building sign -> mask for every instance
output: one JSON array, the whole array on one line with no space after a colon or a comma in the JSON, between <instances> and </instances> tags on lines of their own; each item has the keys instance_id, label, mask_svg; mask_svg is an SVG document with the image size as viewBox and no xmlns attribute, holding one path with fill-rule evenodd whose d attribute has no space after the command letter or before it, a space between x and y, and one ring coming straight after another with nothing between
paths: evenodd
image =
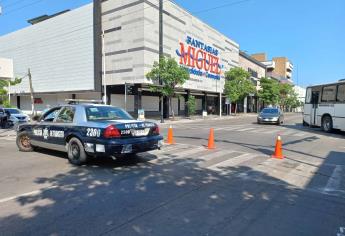
<instances>
[{"instance_id":1,"label":"building sign","mask_svg":"<svg viewBox=\"0 0 345 236\"><path fill-rule=\"evenodd\" d=\"M188 35L185 42L180 42L180 50L176 49L176 53L180 58L179 64L189 68L189 73L194 75L201 76L217 80L220 80L220 76L222 71L223 65L220 65L219 51L215 48L206 44L199 40L193 38Z\"/></svg>"}]
</instances>

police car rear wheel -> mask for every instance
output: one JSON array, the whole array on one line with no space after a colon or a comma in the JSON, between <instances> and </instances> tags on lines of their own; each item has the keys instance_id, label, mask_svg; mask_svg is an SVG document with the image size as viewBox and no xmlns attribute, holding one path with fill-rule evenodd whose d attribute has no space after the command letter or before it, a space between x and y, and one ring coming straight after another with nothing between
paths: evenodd
<instances>
[{"instance_id":1,"label":"police car rear wheel","mask_svg":"<svg viewBox=\"0 0 345 236\"><path fill-rule=\"evenodd\" d=\"M16 143L20 151L25 152L29 152L33 151L33 146L31 144L30 139L27 132L25 131L18 133L16 140Z\"/></svg>"},{"instance_id":2,"label":"police car rear wheel","mask_svg":"<svg viewBox=\"0 0 345 236\"><path fill-rule=\"evenodd\" d=\"M68 158L70 163L76 165L80 165L84 164L87 160L87 155L82 144L80 140L76 138L72 138L68 143Z\"/></svg>"}]
</instances>

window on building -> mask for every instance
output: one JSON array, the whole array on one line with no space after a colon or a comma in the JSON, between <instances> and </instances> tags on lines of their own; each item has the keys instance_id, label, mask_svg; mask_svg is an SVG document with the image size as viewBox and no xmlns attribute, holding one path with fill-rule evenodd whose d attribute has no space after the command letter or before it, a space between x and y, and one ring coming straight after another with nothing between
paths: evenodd
<instances>
[{"instance_id":1,"label":"window on building","mask_svg":"<svg viewBox=\"0 0 345 236\"><path fill-rule=\"evenodd\" d=\"M331 85L333 86L327 86L323 87L322 93L322 97L321 101L324 102L326 102L335 101L336 97L336 85Z\"/></svg>"},{"instance_id":2,"label":"window on building","mask_svg":"<svg viewBox=\"0 0 345 236\"><path fill-rule=\"evenodd\" d=\"M250 68L248 68L248 72L250 73L252 77L258 78L258 74L257 71L254 70Z\"/></svg>"},{"instance_id":3,"label":"window on building","mask_svg":"<svg viewBox=\"0 0 345 236\"><path fill-rule=\"evenodd\" d=\"M338 88L337 97L337 101L341 102L345 102L345 84L341 85L339 85Z\"/></svg>"}]
</instances>

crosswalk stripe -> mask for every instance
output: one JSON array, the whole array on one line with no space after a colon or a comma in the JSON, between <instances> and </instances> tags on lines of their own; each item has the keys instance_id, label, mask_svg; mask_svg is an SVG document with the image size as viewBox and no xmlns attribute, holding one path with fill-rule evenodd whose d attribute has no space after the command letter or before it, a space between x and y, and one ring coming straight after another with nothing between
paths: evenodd
<instances>
[{"instance_id":1,"label":"crosswalk stripe","mask_svg":"<svg viewBox=\"0 0 345 236\"><path fill-rule=\"evenodd\" d=\"M207 167L207 163L217 161L217 158L226 156L227 155L233 153L237 152L236 151L222 150L220 151L208 153L204 155L198 156L193 158L193 160L190 159L182 162L178 163L178 165L183 165L189 163L197 163L197 164L200 168L204 168Z\"/></svg>"},{"instance_id":2,"label":"crosswalk stripe","mask_svg":"<svg viewBox=\"0 0 345 236\"><path fill-rule=\"evenodd\" d=\"M308 133L302 132L297 132L299 133L295 133L294 136L301 137L306 135Z\"/></svg>"},{"instance_id":3,"label":"crosswalk stripe","mask_svg":"<svg viewBox=\"0 0 345 236\"><path fill-rule=\"evenodd\" d=\"M294 130L286 130L288 131L284 131L280 134L288 136L290 135L292 135L297 132Z\"/></svg>"},{"instance_id":4,"label":"crosswalk stripe","mask_svg":"<svg viewBox=\"0 0 345 236\"><path fill-rule=\"evenodd\" d=\"M260 178L264 175L266 175L277 180L281 179L287 174L286 170L287 169L282 166L280 166L281 162L281 160L270 158L256 166L252 167L253 170L260 173L257 173L261 176L257 176L254 178Z\"/></svg>"},{"instance_id":5,"label":"crosswalk stripe","mask_svg":"<svg viewBox=\"0 0 345 236\"><path fill-rule=\"evenodd\" d=\"M254 158L258 154L245 153L241 155L240 155L225 161L218 163L214 165L212 165L206 168L217 171L221 170L222 167L232 167L238 165L239 165L244 162L248 161Z\"/></svg>"},{"instance_id":6,"label":"crosswalk stripe","mask_svg":"<svg viewBox=\"0 0 345 236\"><path fill-rule=\"evenodd\" d=\"M246 128L242 129L238 130L238 131L243 132L244 131L255 130L257 128Z\"/></svg>"},{"instance_id":7,"label":"crosswalk stripe","mask_svg":"<svg viewBox=\"0 0 345 236\"><path fill-rule=\"evenodd\" d=\"M282 130L278 130L272 129L274 130L263 131L262 133L268 134L275 133L280 133L281 131Z\"/></svg>"},{"instance_id":8,"label":"crosswalk stripe","mask_svg":"<svg viewBox=\"0 0 345 236\"><path fill-rule=\"evenodd\" d=\"M329 192L338 190L341 182L342 176L342 170L343 170L342 166L338 165L337 165L334 170L332 174L327 183L326 187L324 188L324 192Z\"/></svg>"},{"instance_id":9,"label":"crosswalk stripe","mask_svg":"<svg viewBox=\"0 0 345 236\"><path fill-rule=\"evenodd\" d=\"M289 184L294 186L296 187L303 188L307 186L310 181L310 180L315 173L318 169L319 168L318 166L305 164L301 163L303 164L300 164L289 173L284 180Z\"/></svg>"},{"instance_id":10,"label":"crosswalk stripe","mask_svg":"<svg viewBox=\"0 0 345 236\"><path fill-rule=\"evenodd\" d=\"M245 128L242 126L236 126L232 127L224 127L224 130L235 130Z\"/></svg>"}]
</instances>

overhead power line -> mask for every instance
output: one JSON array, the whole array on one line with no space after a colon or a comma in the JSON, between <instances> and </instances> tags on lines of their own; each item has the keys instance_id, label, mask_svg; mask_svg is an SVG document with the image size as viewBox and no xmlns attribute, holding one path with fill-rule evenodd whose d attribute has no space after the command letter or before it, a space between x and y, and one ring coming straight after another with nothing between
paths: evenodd
<instances>
[{"instance_id":1,"label":"overhead power line","mask_svg":"<svg viewBox=\"0 0 345 236\"><path fill-rule=\"evenodd\" d=\"M45 0L38 0L36 1L35 1L29 4L24 5L18 8L16 8L7 12L4 12L6 13L1 15L4 16L5 16L10 14L14 12L30 6L32 6L41 2Z\"/></svg>"}]
</instances>

